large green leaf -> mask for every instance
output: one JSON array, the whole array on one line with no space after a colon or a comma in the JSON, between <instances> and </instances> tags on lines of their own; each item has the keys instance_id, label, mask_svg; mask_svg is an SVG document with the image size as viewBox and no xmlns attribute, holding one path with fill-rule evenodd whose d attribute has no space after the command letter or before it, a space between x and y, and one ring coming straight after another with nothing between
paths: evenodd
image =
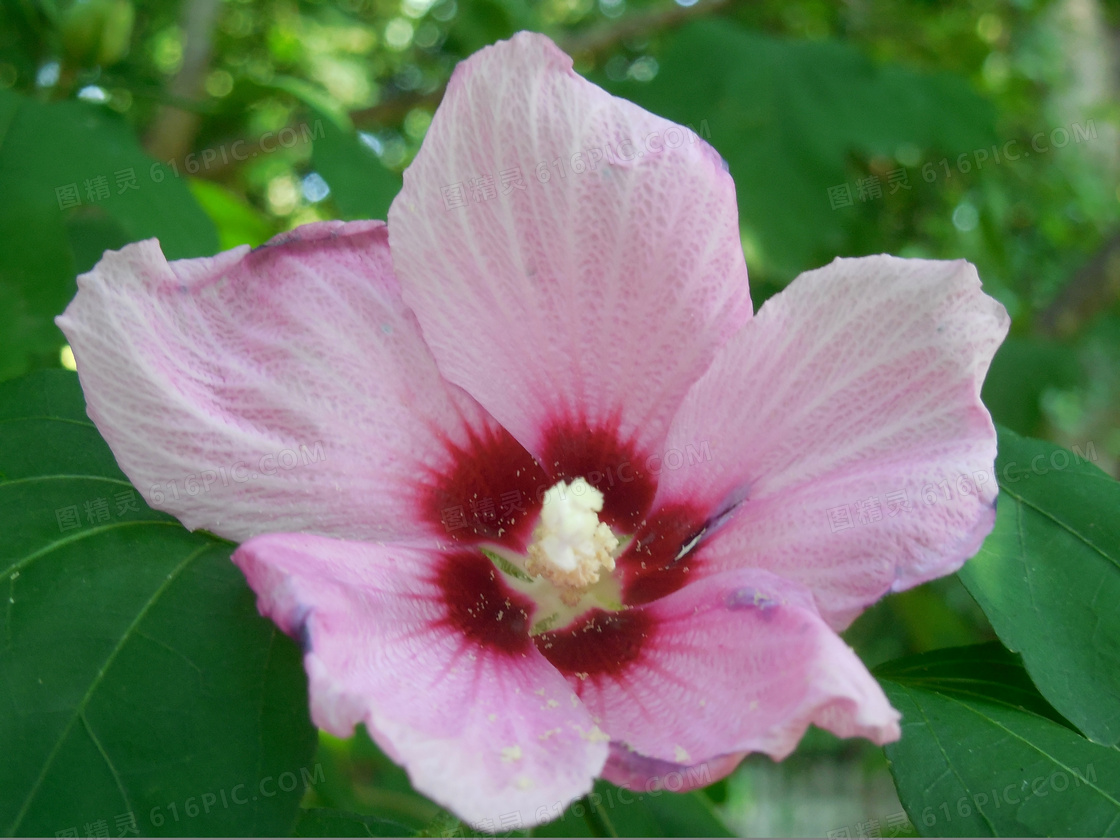
<instances>
[{"instance_id":1,"label":"large green leaf","mask_svg":"<svg viewBox=\"0 0 1120 840\"><path fill-rule=\"evenodd\" d=\"M157 236L169 259L215 253L219 244L212 225L192 198L183 179L143 154L126 124L102 108L78 102L43 103L0 88L0 243L0 311L4 312L5 328L0 334L0 379L10 378L33 366L55 363L64 338L51 322L75 293L75 272L88 267L77 263L67 236L67 219L76 212L86 220L85 238L100 228L110 232L99 244L87 241L84 250L95 252L119 245L122 234L127 242Z\"/></svg>"},{"instance_id":2,"label":"large green leaf","mask_svg":"<svg viewBox=\"0 0 1120 840\"><path fill-rule=\"evenodd\" d=\"M1045 392L1057 389L1072 389L1078 387L1083 376L1076 349L1068 345L1031 336L1025 337L1009 335L997 350L983 384L982 399L996 423L1006 426L1019 434L1030 435L1036 432L1042 422L1041 400Z\"/></svg>"},{"instance_id":3,"label":"large green leaf","mask_svg":"<svg viewBox=\"0 0 1120 840\"><path fill-rule=\"evenodd\" d=\"M357 814L333 809L313 808L301 811L294 833L295 837L389 837L412 836L416 834L415 829L398 822L373 816Z\"/></svg>"},{"instance_id":4,"label":"large green leaf","mask_svg":"<svg viewBox=\"0 0 1120 840\"><path fill-rule=\"evenodd\" d=\"M308 719L305 680L297 647L257 613L251 591L229 559L231 544L203 534L191 534L169 516L149 509L123 476L86 413L75 374L46 371L0 386L0 650L0 834L50 835L73 830L84 836L107 830L115 836L134 822L141 835L277 835L291 830L305 784L317 778L311 762L316 735Z\"/></svg>"},{"instance_id":5,"label":"large green leaf","mask_svg":"<svg viewBox=\"0 0 1120 840\"><path fill-rule=\"evenodd\" d=\"M846 210L833 208L827 188L847 184L855 203L859 203L848 168L851 155L894 157L903 145L923 150L925 162L984 148L995 141L993 110L959 77L916 72L897 65L878 66L852 46L833 42L783 40L742 28L727 20L696 21L667 36L658 74L650 83L602 81L614 92L674 121L691 126L725 156L736 184L741 220L752 269L787 277L831 259L844 244ZM908 170L909 191L924 188L919 169ZM890 197L888 182L880 178L881 197Z\"/></svg>"},{"instance_id":6,"label":"large green leaf","mask_svg":"<svg viewBox=\"0 0 1120 840\"><path fill-rule=\"evenodd\" d=\"M959 574L1008 648L1021 653L1028 671L1043 695L1091 740L1115 746L1120 738L1120 485L1090 462L1096 451L1090 447L1078 454L1001 429L996 470L1000 485L995 529L977 556L967 563Z\"/></svg>"},{"instance_id":7,"label":"large green leaf","mask_svg":"<svg viewBox=\"0 0 1120 840\"><path fill-rule=\"evenodd\" d=\"M875 670L891 702L903 715L901 740L885 747L900 797L915 826L926 836L1116 836L1120 829L1120 752L1091 742L1060 722L1060 718L1034 690L1017 659L997 644L940 651L887 664Z\"/></svg>"}]
</instances>

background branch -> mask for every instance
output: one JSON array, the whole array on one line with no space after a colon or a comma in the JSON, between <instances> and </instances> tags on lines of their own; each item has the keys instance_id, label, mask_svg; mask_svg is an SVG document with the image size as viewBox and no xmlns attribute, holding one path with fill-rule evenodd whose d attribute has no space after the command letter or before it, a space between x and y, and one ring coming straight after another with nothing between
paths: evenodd
<instances>
[{"instance_id":1,"label":"background branch","mask_svg":"<svg viewBox=\"0 0 1120 840\"><path fill-rule=\"evenodd\" d=\"M212 52L212 37L222 0L188 0L183 8L182 24L183 32L183 59L179 70L167 88L170 101L192 102L201 99ZM145 148L155 158L163 161L180 159L190 152L201 121L200 115L194 111L167 104L160 106L144 141Z\"/></svg>"},{"instance_id":2,"label":"background branch","mask_svg":"<svg viewBox=\"0 0 1120 840\"><path fill-rule=\"evenodd\" d=\"M1102 312L1120 298L1120 233L1116 233L1109 239L1063 288L1048 307L1038 316L1037 329L1044 335L1061 338L1073 335L1092 317Z\"/></svg>"}]
</instances>

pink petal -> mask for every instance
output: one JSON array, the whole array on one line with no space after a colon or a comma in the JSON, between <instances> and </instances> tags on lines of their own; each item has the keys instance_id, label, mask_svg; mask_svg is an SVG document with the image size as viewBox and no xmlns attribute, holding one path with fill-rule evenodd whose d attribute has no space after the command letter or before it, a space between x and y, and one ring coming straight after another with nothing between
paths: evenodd
<instances>
[{"instance_id":1,"label":"pink petal","mask_svg":"<svg viewBox=\"0 0 1120 840\"><path fill-rule=\"evenodd\" d=\"M425 476L451 468L453 447L505 434L464 394L441 379L412 314L404 307L390 263L385 225L379 222L308 224L251 252L244 246L211 258L167 263L154 239L107 254L79 283L79 293L58 322L73 346L90 413L128 476L154 506L172 513L190 528L204 528L237 541L265 531L302 530L339 536L389 539L439 531L438 517L426 516Z\"/></svg>"},{"instance_id":2,"label":"pink petal","mask_svg":"<svg viewBox=\"0 0 1120 840\"><path fill-rule=\"evenodd\" d=\"M810 587L825 618L838 630L879 597L955 571L977 550L994 523L996 435L978 393L991 359L1007 331L1009 320L1001 304L982 293L975 269L969 264L876 257L837 260L825 268L806 273L762 308L754 320L728 343L676 416L667 447L682 454L662 473L655 507L691 506L713 511L708 532L688 564L707 573L742 567L765 568Z\"/></svg>"},{"instance_id":3,"label":"pink petal","mask_svg":"<svg viewBox=\"0 0 1120 840\"><path fill-rule=\"evenodd\" d=\"M393 257L407 303L414 309L443 374L467 390L549 469L552 452L592 433L607 432L644 456L657 449L683 394L709 364L716 350L751 314L732 180L715 152L694 134L610 95L573 73L571 60L542 35L523 33L478 53L459 65L389 215ZM580 174L568 170L577 154L588 168ZM461 188L466 206L456 206ZM523 189L512 185L519 172Z\"/></svg>"},{"instance_id":4,"label":"pink petal","mask_svg":"<svg viewBox=\"0 0 1120 840\"><path fill-rule=\"evenodd\" d=\"M733 767L731 755L763 751L778 760L791 753L810 722L844 737L862 736L881 744L899 738L898 717L878 685L852 651L820 618L809 590L764 571L739 570L706 577L656 602L599 620L591 632L551 633L552 648L538 644L545 656L566 675L600 727L617 743L649 759L690 768L711 763L701 771L716 779ZM617 752L610 766L613 779L627 782L661 766L622 761ZM643 625L641 648L628 660L616 637L629 622Z\"/></svg>"},{"instance_id":5,"label":"pink petal","mask_svg":"<svg viewBox=\"0 0 1120 840\"><path fill-rule=\"evenodd\" d=\"M344 738L362 721L376 742L407 770L414 787L480 828L500 826L513 813L524 826L551 820L572 800L586 793L606 762L607 742L560 674L536 651L528 637L526 606L500 582L490 563L474 552L443 556L429 551L279 533L249 540L233 556L257 594L260 610L305 644L313 721L319 726Z\"/></svg>"},{"instance_id":6,"label":"pink petal","mask_svg":"<svg viewBox=\"0 0 1120 840\"><path fill-rule=\"evenodd\" d=\"M621 787L650 792L667 790L675 793L684 792L709 785L730 774L747 754L742 752L722 755L697 764L688 765L652 759L635 752L620 744L612 743L610 753L602 774L603 778Z\"/></svg>"}]
</instances>

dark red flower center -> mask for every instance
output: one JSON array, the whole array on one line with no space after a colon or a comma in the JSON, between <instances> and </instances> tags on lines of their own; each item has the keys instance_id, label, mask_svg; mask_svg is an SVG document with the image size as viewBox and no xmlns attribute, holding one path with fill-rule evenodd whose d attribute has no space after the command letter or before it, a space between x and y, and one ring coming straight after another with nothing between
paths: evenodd
<instances>
[{"instance_id":1,"label":"dark red flower center","mask_svg":"<svg viewBox=\"0 0 1120 840\"><path fill-rule=\"evenodd\" d=\"M522 655L534 645L561 672L580 680L619 673L640 657L653 628L647 613L639 607L685 586L695 567L695 550L705 533L706 519L702 512L681 504L650 511L657 487L657 459L644 452L609 427L591 428L581 423L562 423L547 432L537 461L504 429L472 437L466 446L448 445L453 465L444 473L432 473L425 483L422 497L425 516L435 529L461 546L445 554L437 578L447 606L447 622L473 643L503 655ZM546 494L560 482L573 482L581 478L603 495L599 520L627 545L616 561L612 585L621 602L610 606L580 601L575 614L564 613L560 624L550 624L541 600L531 596L531 578L497 555L524 555L533 538Z\"/></svg>"}]
</instances>

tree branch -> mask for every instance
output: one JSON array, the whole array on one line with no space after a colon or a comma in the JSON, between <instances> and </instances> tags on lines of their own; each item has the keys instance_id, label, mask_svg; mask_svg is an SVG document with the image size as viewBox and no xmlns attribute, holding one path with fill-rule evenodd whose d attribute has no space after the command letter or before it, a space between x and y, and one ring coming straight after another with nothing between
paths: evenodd
<instances>
[{"instance_id":1,"label":"tree branch","mask_svg":"<svg viewBox=\"0 0 1120 840\"><path fill-rule=\"evenodd\" d=\"M1056 337L1068 337L1077 332L1084 323L1109 306L1120 297L1120 233L1115 233L1074 276L1053 301L1038 317L1037 328L1042 334Z\"/></svg>"},{"instance_id":2,"label":"tree branch","mask_svg":"<svg viewBox=\"0 0 1120 840\"><path fill-rule=\"evenodd\" d=\"M183 10L184 52L182 65L168 88L169 99L192 102L201 97L212 51L212 36L222 0L188 0ZM179 159L191 151L201 119L198 113L172 105L163 105L159 109L143 143L150 154L160 160Z\"/></svg>"}]
</instances>

